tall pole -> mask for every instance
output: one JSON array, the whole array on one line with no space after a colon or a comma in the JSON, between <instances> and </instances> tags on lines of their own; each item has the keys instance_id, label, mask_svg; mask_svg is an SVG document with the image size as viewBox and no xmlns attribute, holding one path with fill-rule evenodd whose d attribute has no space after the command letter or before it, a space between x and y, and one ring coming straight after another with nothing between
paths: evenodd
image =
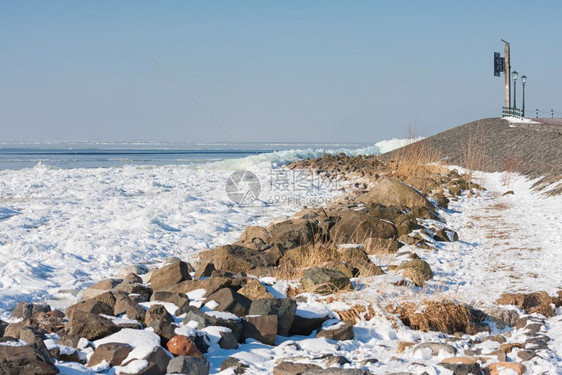
<instances>
[{"instance_id":1,"label":"tall pole","mask_svg":"<svg viewBox=\"0 0 562 375\"><path fill-rule=\"evenodd\" d=\"M514 84L513 91L513 108L516 109L516 79L514 76L513 83Z\"/></svg>"},{"instance_id":2,"label":"tall pole","mask_svg":"<svg viewBox=\"0 0 562 375\"><path fill-rule=\"evenodd\" d=\"M522 95L523 93L522 110L522 117L525 117L525 81L522 81L522 86L523 90Z\"/></svg>"},{"instance_id":3,"label":"tall pole","mask_svg":"<svg viewBox=\"0 0 562 375\"><path fill-rule=\"evenodd\" d=\"M511 108L511 81L510 58L510 45L506 40L500 39L505 45L505 50L504 52L505 56L504 63L505 85L505 108Z\"/></svg>"}]
</instances>

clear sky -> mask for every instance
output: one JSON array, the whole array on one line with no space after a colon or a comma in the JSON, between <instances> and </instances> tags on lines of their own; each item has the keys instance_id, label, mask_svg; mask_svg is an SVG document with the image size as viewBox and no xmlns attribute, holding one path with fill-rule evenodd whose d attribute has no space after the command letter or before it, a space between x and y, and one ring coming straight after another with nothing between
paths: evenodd
<instances>
[{"instance_id":1,"label":"clear sky","mask_svg":"<svg viewBox=\"0 0 562 375\"><path fill-rule=\"evenodd\" d=\"M526 105L528 114L537 108L562 112L562 29L560 25L561 1L153 1L4 1L0 3L0 140L80 140L213 142L231 141L220 126L237 141L373 142L394 137L404 137L410 127L425 136L478 118L499 116L503 103L503 78L493 77L492 52L503 52L502 37L512 44L512 67L527 76ZM153 61L157 61L216 120L216 125ZM377 89L377 93L337 134L333 135ZM404 63L408 62L383 88L379 89ZM516 95L520 106L521 85Z\"/></svg>"}]
</instances>

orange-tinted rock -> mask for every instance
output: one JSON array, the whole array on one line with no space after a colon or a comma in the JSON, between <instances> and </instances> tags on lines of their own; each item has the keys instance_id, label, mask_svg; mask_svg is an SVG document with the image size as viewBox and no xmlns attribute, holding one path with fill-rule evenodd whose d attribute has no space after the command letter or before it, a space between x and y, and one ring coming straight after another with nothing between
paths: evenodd
<instances>
[{"instance_id":1,"label":"orange-tinted rock","mask_svg":"<svg viewBox=\"0 0 562 375\"><path fill-rule=\"evenodd\" d=\"M494 363L492 364L488 367L490 371L490 375L500 375L502 369L510 369L516 371L519 375L523 375L525 373L526 369L525 365L521 363L509 362L497 362L499 363Z\"/></svg>"},{"instance_id":2,"label":"orange-tinted rock","mask_svg":"<svg viewBox=\"0 0 562 375\"><path fill-rule=\"evenodd\" d=\"M200 358L204 359L203 355L192 340L187 336L182 335L178 335L173 337L168 341L167 346L168 351L173 354L179 356L191 356Z\"/></svg>"}]
</instances>

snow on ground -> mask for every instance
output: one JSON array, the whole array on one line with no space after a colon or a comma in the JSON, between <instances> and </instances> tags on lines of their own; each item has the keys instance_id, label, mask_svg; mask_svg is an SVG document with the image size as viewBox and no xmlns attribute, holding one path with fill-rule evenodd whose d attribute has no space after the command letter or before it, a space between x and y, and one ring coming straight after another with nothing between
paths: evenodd
<instances>
[{"instance_id":1,"label":"snow on ground","mask_svg":"<svg viewBox=\"0 0 562 375\"><path fill-rule=\"evenodd\" d=\"M476 198L462 197L448 205L450 209L443 213L447 226L458 232L461 241L443 244L440 251L424 254L430 264L437 269L438 274L434 281L466 299L468 303L487 304L495 300L504 292L531 292L544 290L553 295L562 288L562 279L559 274L562 269L562 196L546 197L530 189L534 182L521 176L504 173L479 173L479 180L487 189ZM511 190L514 194L502 195Z\"/></svg>"},{"instance_id":2,"label":"snow on ground","mask_svg":"<svg viewBox=\"0 0 562 375\"><path fill-rule=\"evenodd\" d=\"M227 168L197 169L184 166L151 167L141 166L89 169L54 169L43 166L13 171L0 171L0 312L12 309L19 300L62 299L49 302L55 306L71 304L77 290L102 278L115 276L123 267L133 264L155 264L170 256L185 257L192 253L235 241L247 225L266 225L279 215L290 215L305 205L322 205L338 194L337 185L299 189L289 187L282 191L266 186L272 177L267 162L241 166L257 173L262 185L259 200L248 206L238 206L229 199L225 191L225 182L237 166L230 160Z\"/></svg>"},{"instance_id":3,"label":"snow on ground","mask_svg":"<svg viewBox=\"0 0 562 375\"><path fill-rule=\"evenodd\" d=\"M266 224L279 215L289 215L314 199L326 200L341 193L329 190L289 190L282 193L293 203L267 204L268 197L280 191L264 191L260 201L250 207L239 207L229 200L224 191L225 181L234 170L249 167L260 176L260 181L268 181L269 165L256 157L238 162L230 161L197 169L181 166L59 170L41 167L16 171L0 171L0 309L8 309L21 299L61 298L60 305L70 304L74 294L60 291L67 289L75 290L102 278L112 276L124 266L137 263L155 264L172 255L181 256L235 240L246 225ZM488 189L475 197L463 196L451 202L448 210L441 212L449 227L459 233L460 242L440 243L437 250L407 248L429 262L436 276L425 287L412 289L391 285L398 277L391 273L355 283L357 290L328 305L333 310L342 310L356 303L371 303L380 307L389 301L400 300L416 301L426 298L452 298L482 308L489 307L502 292L526 292L544 290L552 294L562 288L562 197L546 197L531 190L532 182L518 175L482 174L479 182ZM355 340L337 343L313 336L305 337L277 338L277 346L273 347L250 340L235 351L212 348L206 356L210 362L212 373L218 372L221 362L228 357L239 358L251 364L250 373L270 373L274 365L284 358L296 356L307 362L323 363L326 355L342 355L376 373L407 371L413 373L444 374L443 369L435 366L447 353L433 357L422 350L399 350L398 342L444 341L441 333L414 331L375 313L373 319L355 326ZM558 309L558 315L547 320L547 333L553 340L548 344L556 356L535 359L528 364L530 373L561 373L562 353L562 309ZM298 306L302 314L317 313L326 309L310 298ZM86 368L73 364L60 364L63 374L90 373ZM455 342L449 342L461 355L468 347L465 338ZM279 295L287 284L263 279L273 285L267 288ZM377 260L382 265L399 262L399 257ZM492 351L495 344L488 342L482 348ZM510 340L522 339L516 331ZM194 303L201 303L193 293ZM502 195L512 189L514 194Z\"/></svg>"}]
</instances>

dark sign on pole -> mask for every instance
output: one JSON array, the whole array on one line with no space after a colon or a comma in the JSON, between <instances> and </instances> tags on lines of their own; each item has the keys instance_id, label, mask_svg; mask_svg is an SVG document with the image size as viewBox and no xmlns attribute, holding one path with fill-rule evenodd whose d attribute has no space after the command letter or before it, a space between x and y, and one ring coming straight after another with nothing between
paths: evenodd
<instances>
[{"instance_id":1,"label":"dark sign on pole","mask_svg":"<svg viewBox=\"0 0 562 375\"><path fill-rule=\"evenodd\" d=\"M496 52L494 52L494 76L495 76L499 77L501 72L504 72L505 70L504 62L504 58L500 56L500 53Z\"/></svg>"}]
</instances>

